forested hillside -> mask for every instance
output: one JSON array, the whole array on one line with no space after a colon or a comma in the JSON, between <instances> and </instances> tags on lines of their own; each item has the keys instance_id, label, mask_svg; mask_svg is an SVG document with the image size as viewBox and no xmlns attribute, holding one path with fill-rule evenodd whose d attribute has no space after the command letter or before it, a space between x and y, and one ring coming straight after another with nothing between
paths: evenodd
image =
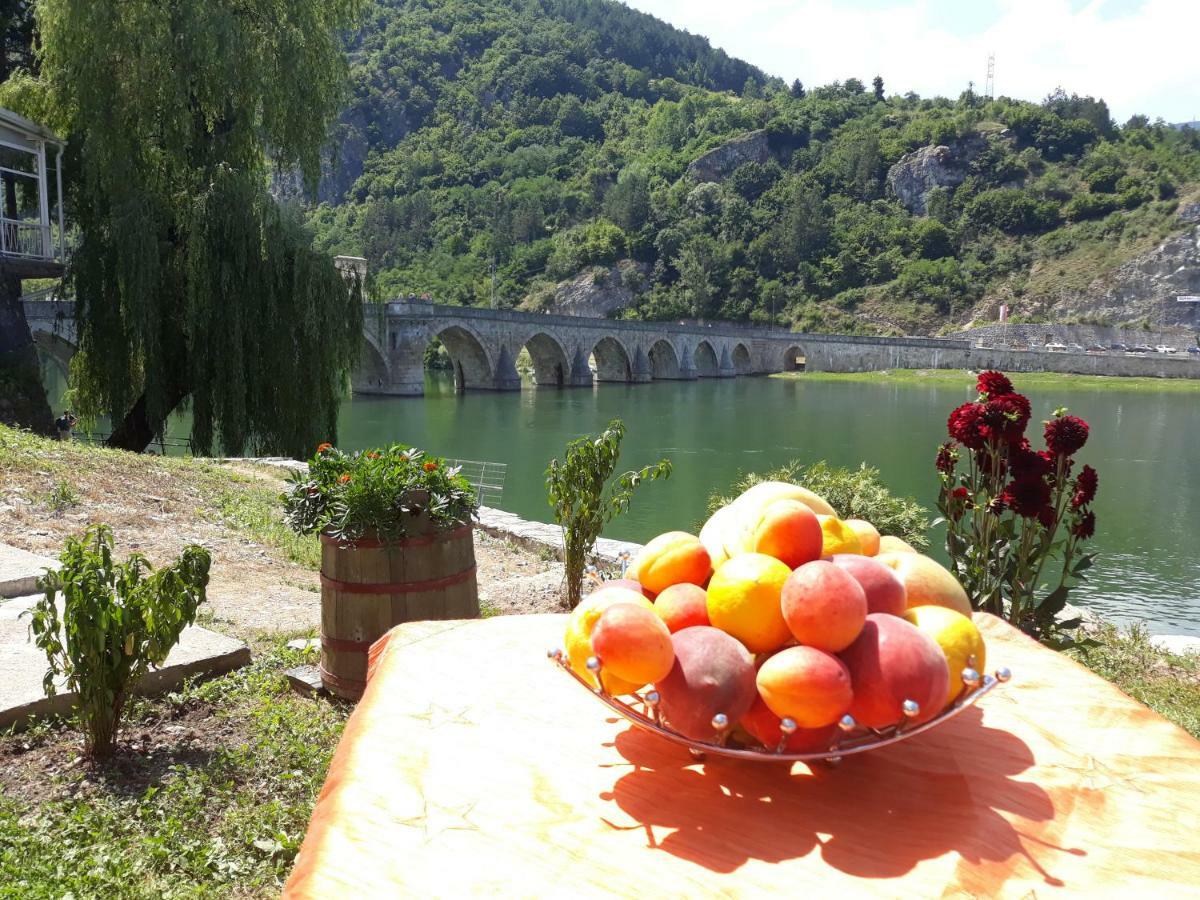
<instances>
[{"instance_id":1,"label":"forested hillside","mask_svg":"<svg viewBox=\"0 0 1200 900\"><path fill-rule=\"evenodd\" d=\"M354 96L338 137L339 157L327 175L312 221L323 247L368 256L380 296L428 291L444 302L541 308L553 299L552 285L596 265L596 280L613 277L609 265L626 257L644 264L621 269L636 300L623 314L651 318L708 317L762 321L774 311L779 321L836 330L931 331L1006 300L1028 316L1184 226L1176 212L1200 184L1200 134L1136 118L1117 128L1102 100L1054 93L1041 105L965 93L954 100L890 94L883 80L812 87L785 84L691 36L609 0L379 0L351 45Z\"/></svg>"}]
</instances>

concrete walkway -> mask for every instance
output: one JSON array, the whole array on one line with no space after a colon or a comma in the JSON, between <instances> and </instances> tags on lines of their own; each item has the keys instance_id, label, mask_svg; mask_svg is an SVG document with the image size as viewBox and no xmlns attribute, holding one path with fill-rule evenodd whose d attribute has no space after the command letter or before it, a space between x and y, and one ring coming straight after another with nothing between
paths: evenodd
<instances>
[{"instance_id":1,"label":"concrete walkway","mask_svg":"<svg viewBox=\"0 0 1200 900\"><path fill-rule=\"evenodd\" d=\"M45 656L32 642L28 616L21 615L41 600L40 596L26 596L0 604L0 732L14 725L18 728L26 726L31 717L44 717L68 714L75 701L75 693L61 691L53 697L46 697L42 685L47 666ZM250 651L243 642L198 626L187 627L162 668L150 672L138 685L136 691L142 694L163 693L178 687L187 677L219 675L250 663Z\"/></svg>"},{"instance_id":2,"label":"concrete walkway","mask_svg":"<svg viewBox=\"0 0 1200 900\"><path fill-rule=\"evenodd\" d=\"M0 600L28 595L36 592L36 581L47 568L56 569L60 566L57 560L41 556L0 542Z\"/></svg>"}]
</instances>

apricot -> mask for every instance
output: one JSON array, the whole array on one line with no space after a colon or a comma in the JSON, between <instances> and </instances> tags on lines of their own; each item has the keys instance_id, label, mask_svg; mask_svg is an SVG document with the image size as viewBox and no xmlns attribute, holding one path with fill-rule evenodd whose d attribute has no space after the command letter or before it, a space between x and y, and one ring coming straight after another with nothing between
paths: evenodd
<instances>
[{"instance_id":1,"label":"apricot","mask_svg":"<svg viewBox=\"0 0 1200 900\"><path fill-rule=\"evenodd\" d=\"M823 541L822 556L827 557L841 553L860 554L862 550L862 545L856 532L841 520L834 516L817 516L823 532Z\"/></svg>"},{"instance_id":2,"label":"apricot","mask_svg":"<svg viewBox=\"0 0 1200 900\"><path fill-rule=\"evenodd\" d=\"M918 551L905 541L898 537L890 535L882 535L879 540L879 548L875 556L887 552L897 552L918 553Z\"/></svg>"},{"instance_id":3,"label":"apricot","mask_svg":"<svg viewBox=\"0 0 1200 900\"><path fill-rule=\"evenodd\" d=\"M768 504L762 511L757 521L751 527L747 542L748 551L764 554L779 560L792 569L812 560L819 559L822 554L823 534L817 516L809 507L797 500L781 499Z\"/></svg>"},{"instance_id":4,"label":"apricot","mask_svg":"<svg viewBox=\"0 0 1200 900\"><path fill-rule=\"evenodd\" d=\"M668 627L654 610L630 603L617 603L607 607L596 622L591 638L592 650L602 663L602 672L609 671L618 678L640 687L665 677L674 663L674 652Z\"/></svg>"},{"instance_id":5,"label":"apricot","mask_svg":"<svg viewBox=\"0 0 1200 900\"><path fill-rule=\"evenodd\" d=\"M636 581L656 595L673 584L688 583L704 586L712 572L711 560L707 550L697 537L680 530L657 535L636 554L625 576Z\"/></svg>"},{"instance_id":6,"label":"apricot","mask_svg":"<svg viewBox=\"0 0 1200 900\"><path fill-rule=\"evenodd\" d=\"M815 560L799 567L785 581L781 594L781 611L790 633L802 645L833 653L844 649L858 636L868 613L868 601L863 587L848 571L826 560Z\"/></svg>"},{"instance_id":7,"label":"apricot","mask_svg":"<svg viewBox=\"0 0 1200 900\"><path fill-rule=\"evenodd\" d=\"M780 598L783 586L791 573L787 565L764 554L748 553L729 559L712 577L707 588L707 613L712 625L725 631L743 643L751 652L758 653L776 650L791 640L791 634L782 614Z\"/></svg>"},{"instance_id":8,"label":"apricot","mask_svg":"<svg viewBox=\"0 0 1200 900\"><path fill-rule=\"evenodd\" d=\"M621 578L604 582L603 587L624 587L638 592L653 602L655 594L647 589L637 581L631 578Z\"/></svg>"},{"instance_id":9,"label":"apricot","mask_svg":"<svg viewBox=\"0 0 1200 900\"><path fill-rule=\"evenodd\" d=\"M874 556L879 552L881 536L877 529L868 521L860 519L846 519L843 523L854 532L859 539L862 554L869 557Z\"/></svg>"},{"instance_id":10,"label":"apricot","mask_svg":"<svg viewBox=\"0 0 1200 900\"><path fill-rule=\"evenodd\" d=\"M943 606L970 617L972 611L970 602L964 589L952 573L931 558L917 553L897 552L882 552L875 558L893 570L905 586L908 608L927 605Z\"/></svg>"},{"instance_id":11,"label":"apricot","mask_svg":"<svg viewBox=\"0 0 1200 900\"><path fill-rule=\"evenodd\" d=\"M802 728L818 728L835 723L850 709L854 697L850 671L842 661L835 656L810 646L788 647L767 659L758 670L756 681L758 692L771 712L780 717L790 717Z\"/></svg>"},{"instance_id":12,"label":"apricot","mask_svg":"<svg viewBox=\"0 0 1200 900\"><path fill-rule=\"evenodd\" d=\"M848 711L860 725L880 729L897 724L906 719L903 706L907 699L919 704L919 712L911 720L915 725L931 719L943 709L949 689L949 667L937 642L904 619L886 614L869 614L858 638L839 655L849 671L853 688L853 700Z\"/></svg>"},{"instance_id":13,"label":"apricot","mask_svg":"<svg viewBox=\"0 0 1200 900\"><path fill-rule=\"evenodd\" d=\"M666 677L656 683L663 717L673 729L692 739L711 741L717 737L712 720L719 712L725 715L731 727L747 713L757 695L753 659L749 651L737 640L719 629L709 626L693 626L679 631L671 636L675 657L673 665Z\"/></svg>"},{"instance_id":14,"label":"apricot","mask_svg":"<svg viewBox=\"0 0 1200 900\"><path fill-rule=\"evenodd\" d=\"M780 728L781 718L771 711L760 695L755 700L751 708L741 720L740 725L768 751L775 752L784 736ZM824 751L830 749L838 729L836 723L816 728L797 728L787 739L782 751L788 753L810 753Z\"/></svg>"},{"instance_id":15,"label":"apricot","mask_svg":"<svg viewBox=\"0 0 1200 900\"><path fill-rule=\"evenodd\" d=\"M886 613L902 617L907 609L906 588L893 569L877 560L866 556L850 554L839 554L831 557L831 562L851 575L863 589L866 596L869 613Z\"/></svg>"},{"instance_id":16,"label":"apricot","mask_svg":"<svg viewBox=\"0 0 1200 900\"><path fill-rule=\"evenodd\" d=\"M597 622L604 611L614 604L629 603L653 610L652 604L640 593L625 587L614 586L610 583L600 588L582 600L568 618L564 644L571 668L592 686L597 682L586 666L587 659L593 655L591 636ZM602 671L602 679L605 690L612 694L624 694L632 692L640 686L623 680L611 673Z\"/></svg>"},{"instance_id":17,"label":"apricot","mask_svg":"<svg viewBox=\"0 0 1200 900\"><path fill-rule=\"evenodd\" d=\"M707 592L701 587L687 583L681 583L667 588L654 599L654 607L670 632L674 633L688 627L700 625L710 625L707 609Z\"/></svg>"}]
</instances>

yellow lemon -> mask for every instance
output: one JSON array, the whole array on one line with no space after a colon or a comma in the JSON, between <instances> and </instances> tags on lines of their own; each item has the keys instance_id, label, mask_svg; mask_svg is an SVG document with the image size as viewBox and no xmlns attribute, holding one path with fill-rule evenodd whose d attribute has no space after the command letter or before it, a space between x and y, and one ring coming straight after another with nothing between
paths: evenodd
<instances>
[{"instance_id":1,"label":"yellow lemon","mask_svg":"<svg viewBox=\"0 0 1200 900\"><path fill-rule=\"evenodd\" d=\"M728 560L713 575L707 590L707 610L711 624L734 637L753 653L769 652L778 649L792 639L781 609L781 594L784 583L792 572L788 566L775 558L757 553L746 553Z\"/></svg>"},{"instance_id":2,"label":"yellow lemon","mask_svg":"<svg viewBox=\"0 0 1200 900\"><path fill-rule=\"evenodd\" d=\"M967 667L973 668L982 675L986 665L986 648L982 636L973 621L962 613L940 606L920 606L910 608L903 617L934 640L940 647L947 660L951 677L946 705L953 702L963 690L962 671Z\"/></svg>"},{"instance_id":3,"label":"yellow lemon","mask_svg":"<svg viewBox=\"0 0 1200 900\"><path fill-rule=\"evenodd\" d=\"M587 659L593 655L591 635L602 613L609 607L617 603L631 603L653 611L655 606L640 593L622 586L602 587L584 599L569 616L564 642L566 651L572 668L590 684L595 684L595 678L586 666ZM638 689L642 685L631 684L608 673L602 672L604 687L611 694L626 694Z\"/></svg>"},{"instance_id":4,"label":"yellow lemon","mask_svg":"<svg viewBox=\"0 0 1200 900\"><path fill-rule=\"evenodd\" d=\"M861 555L863 551L862 542L854 529L843 521L833 516L818 515L823 534L822 556L827 557L836 554L850 554Z\"/></svg>"}]
</instances>

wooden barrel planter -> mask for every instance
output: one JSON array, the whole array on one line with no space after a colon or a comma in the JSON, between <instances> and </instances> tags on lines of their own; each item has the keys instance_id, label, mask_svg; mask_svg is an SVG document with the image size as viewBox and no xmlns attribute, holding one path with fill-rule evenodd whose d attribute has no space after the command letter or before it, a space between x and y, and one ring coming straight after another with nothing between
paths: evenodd
<instances>
[{"instance_id":1,"label":"wooden barrel planter","mask_svg":"<svg viewBox=\"0 0 1200 900\"><path fill-rule=\"evenodd\" d=\"M472 525L468 523L452 530L382 541L364 538L350 545L322 533L322 597L320 674L325 688L350 701L360 699L366 684L367 653L371 645L396 624L417 620L478 618L479 607Z\"/></svg>"}]
</instances>

